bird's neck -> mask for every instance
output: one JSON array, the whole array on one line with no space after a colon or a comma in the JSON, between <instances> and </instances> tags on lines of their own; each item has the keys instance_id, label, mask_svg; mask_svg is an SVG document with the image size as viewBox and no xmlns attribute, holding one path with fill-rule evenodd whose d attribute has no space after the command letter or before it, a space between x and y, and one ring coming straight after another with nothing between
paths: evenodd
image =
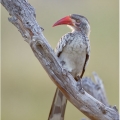
<instances>
[{"instance_id":1,"label":"bird's neck","mask_svg":"<svg viewBox=\"0 0 120 120\"><path fill-rule=\"evenodd\" d=\"M86 31L80 30L72 29L72 32L71 33L75 34L79 34L89 38L89 33L84 32Z\"/></svg>"},{"instance_id":2,"label":"bird's neck","mask_svg":"<svg viewBox=\"0 0 120 120\"><path fill-rule=\"evenodd\" d=\"M89 38L90 32L90 30L89 29L83 30L85 29L78 29L68 25L68 27L73 31L70 33L78 33L79 35L79 33Z\"/></svg>"},{"instance_id":3,"label":"bird's neck","mask_svg":"<svg viewBox=\"0 0 120 120\"><path fill-rule=\"evenodd\" d=\"M90 30L88 29L80 29L80 31L81 33L89 38L90 32Z\"/></svg>"}]
</instances>

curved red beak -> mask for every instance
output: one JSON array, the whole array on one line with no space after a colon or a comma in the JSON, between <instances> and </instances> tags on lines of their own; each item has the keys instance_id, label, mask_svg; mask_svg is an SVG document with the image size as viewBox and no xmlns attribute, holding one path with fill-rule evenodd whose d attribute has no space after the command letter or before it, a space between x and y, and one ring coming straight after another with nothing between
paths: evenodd
<instances>
[{"instance_id":1,"label":"curved red beak","mask_svg":"<svg viewBox=\"0 0 120 120\"><path fill-rule=\"evenodd\" d=\"M54 26L63 25L73 25L72 21L70 17L71 16L67 16L57 21L53 26L54 28Z\"/></svg>"}]
</instances>

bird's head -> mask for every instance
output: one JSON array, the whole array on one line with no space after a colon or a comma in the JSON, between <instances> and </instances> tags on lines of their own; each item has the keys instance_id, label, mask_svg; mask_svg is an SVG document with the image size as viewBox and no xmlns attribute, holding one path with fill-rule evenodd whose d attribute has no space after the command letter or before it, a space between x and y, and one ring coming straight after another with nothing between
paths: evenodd
<instances>
[{"instance_id":1,"label":"bird's head","mask_svg":"<svg viewBox=\"0 0 120 120\"><path fill-rule=\"evenodd\" d=\"M72 14L70 15L65 17L57 21L53 26L53 27L59 25L67 25L74 30L79 31L83 33L88 36L89 36L90 30L90 26L88 21L87 18L86 18L83 16L76 14Z\"/></svg>"}]
</instances>

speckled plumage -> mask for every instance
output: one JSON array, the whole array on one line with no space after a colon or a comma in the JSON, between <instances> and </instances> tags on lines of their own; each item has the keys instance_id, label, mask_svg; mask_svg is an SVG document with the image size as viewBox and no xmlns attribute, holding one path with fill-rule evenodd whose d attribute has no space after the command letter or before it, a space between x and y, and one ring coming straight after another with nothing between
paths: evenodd
<instances>
[{"instance_id":1,"label":"speckled plumage","mask_svg":"<svg viewBox=\"0 0 120 120\"><path fill-rule=\"evenodd\" d=\"M88 37L84 35L81 32L77 31L73 31L75 32L65 34L60 40L55 50L56 55L58 56L61 64L62 64L63 68L64 68L71 73L74 78L76 78L76 76L80 76L82 73L86 57L86 54L90 55L90 43Z\"/></svg>"},{"instance_id":2,"label":"speckled plumage","mask_svg":"<svg viewBox=\"0 0 120 120\"><path fill-rule=\"evenodd\" d=\"M89 36L90 28L88 20L84 17L79 15L73 14L72 13L71 18L73 18L80 19L82 22L82 24L78 24L73 21L74 26L71 26L73 31L69 33L68 33L63 36L62 37L58 43L56 48L55 49L55 53L58 57L61 64L63 68L70 72L73 77L74 77L76 81L78 77L78 75L81 79L83 75L87 64L89 59L90 53L90 45ZM61 93L61 91L57 88L52 105L50 114L49 115L49 119L47 120L64 120L64 115L67 101L65 96Z\"/></svg>"}]
</instances>

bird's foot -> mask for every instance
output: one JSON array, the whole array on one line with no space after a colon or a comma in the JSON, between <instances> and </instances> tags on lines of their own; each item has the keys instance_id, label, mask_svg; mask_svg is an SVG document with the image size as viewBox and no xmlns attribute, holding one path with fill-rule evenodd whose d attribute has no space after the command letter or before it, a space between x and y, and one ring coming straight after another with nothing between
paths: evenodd
<instances>
[{"instance_id":1,"label":"bird's foot","mask_svg":"<svg viewBox=\"0 0 120 120\"><path fill-rule=\"evenodd\" d=\"M84 94L85 92L82 86L82 80L79 76L79 80L77 80L77 86L80 93Z\"/></svg>"},{"instance_id":2,"label":"bird's foot","mask_svg":"<svg viewBox=\"0 0 120 120\"><path fill-rule=\"evenodd\" d=\"M66 75L70 73L71 75L72 70L66 68L62 68L62 74L68 76Z\"/></svg>"},{"instance_id":3,"label":"bird's foot","mask_svg":"<svg viewBox=\"0 0 120 120\"><path fill-rule=\"evenodd\" d=\"M75 78L76 82L77 81L81 80L80 76L78 74Z\"/></svg>"},{"instance_id":4,"label":"bird's foot","mask_svg":"<svg viewBox=\"0 0 120 120\"><path fill-rule=\"evenodd\" d=\"M62 74L66 76L67 74L67 70L64 68L62 68Z\"/></svg>"}]
</instances>

